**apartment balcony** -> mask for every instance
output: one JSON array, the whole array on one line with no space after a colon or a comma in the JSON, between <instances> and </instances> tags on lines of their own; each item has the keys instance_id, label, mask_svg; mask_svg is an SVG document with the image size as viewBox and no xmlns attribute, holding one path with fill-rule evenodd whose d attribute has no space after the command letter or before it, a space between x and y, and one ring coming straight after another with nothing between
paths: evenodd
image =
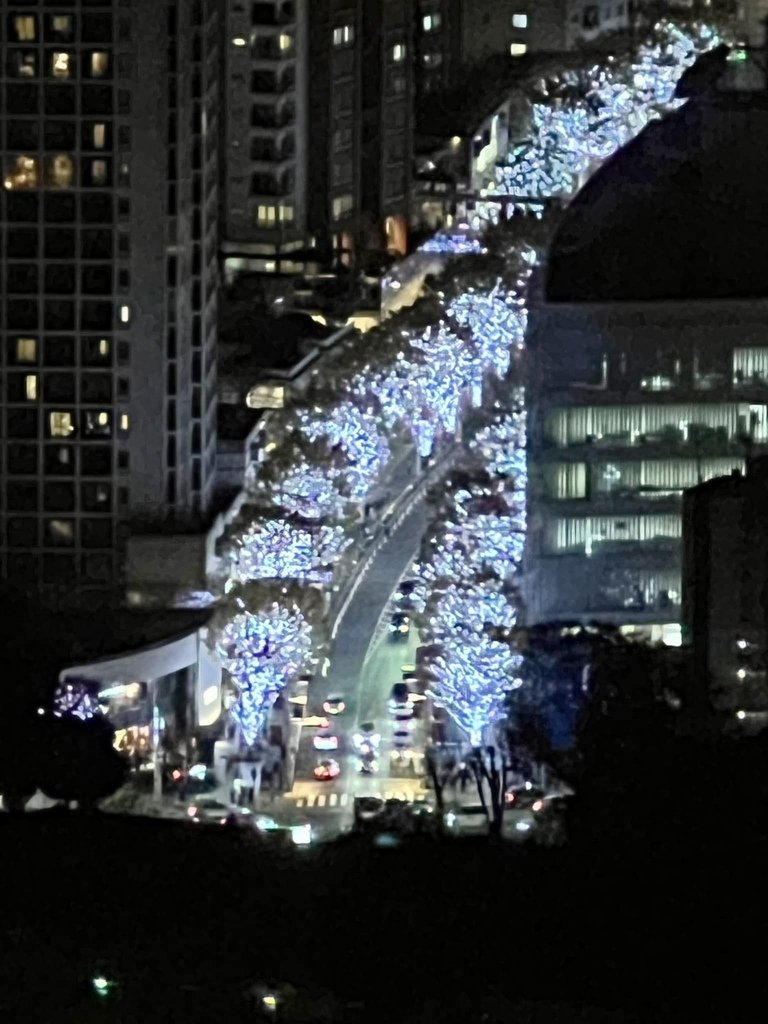
<instances>
[{"instance_id":1,"label":"apartment balcony","mask_svg":"<svg viewBox=\"0 0 768 1024\"><path fill-rule=\"evenodd\" d=\"M280 71L272 69L265 69L255 70L251 77L251 94L255 97L266 100L272 99L277 100L295 91L296 85L295 76L292 66Z\"/></svg>"},{"instance_id":2,"label":"apartment balcony","mask_svg":"<svg viewBox=\"0 0 768 1024\"><path fill-rule=\"evenodd\" d=\"M260 103L253 106L251 113L251 128L281 129L293 124L295 120L295 109L293 103L285 103L279 106Z\"/></svg>"},{"instance_id":3,"label":"apartment balcony","mask_svg":"<svg viewBox=\"0 0 768 1024\"><path fill-rule=\"evenodd\" d=\"M251 57L254 66L259 69L263 66L273 66L277 63L286 63L295 61L295 41L293 35L287 32L282 32L274 35L258 35L251 45Z\"/></svg>"},{"instance_id":4,"label":"apartment balcony","mask_svg":"<svg viewBox=\"0 0 768 1024\"><path fill-rule=\"evenodd\" d=\"M292 174L277 176L269 174L256 174L252 176L251 187L251 197L256 198L283 198L292 196L295 190L295 181Z\"/></svg>"},{"instance_id":5,"label":"apartment balcony","mask_svg":"<svg viewBox=\"0 0 768 1024\"><path fill-rule=\"evenodd\" d=\"M266 2L255 2L252 6L252 25L256 28L277 28L290 26L296 23L296 15L295 2L285 2L281 4Z\"/></svg>"}]
</instances>

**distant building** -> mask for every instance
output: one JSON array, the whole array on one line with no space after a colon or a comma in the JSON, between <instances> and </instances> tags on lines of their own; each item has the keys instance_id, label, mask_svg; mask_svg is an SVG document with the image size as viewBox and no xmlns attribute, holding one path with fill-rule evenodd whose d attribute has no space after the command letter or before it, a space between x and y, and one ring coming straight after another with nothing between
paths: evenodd
<instances>
[{"instance_id":1,"label":"distant building","mask_svg":"<svg viewBox=\"0 0 768 1024\"><path fill-rule=\"evenodd\" d=\"M413 87L412 5L404 0L268 0L264 2L227 4L224 61L227 101L223 152L222 249L228 274L243 269L264 273L304 273L323 267L349 264L365 249L405 250L411 175Z\"/></svg>"},{"instance_id":2,"label":"distant building","mask_svg":"<svg viewBox=\"0 0 768 1024\"><path fill-rule=\"evenodd\" d=\"M646 129L595 173L567 210L542 272L543 290L531 309L528 343L530 356L530 532L527 556L526 597L530 620L599 619L673 643L680 643L682 490L743 467L745 453L768 447L768 259L763 241L768 227L763 185L768 178L768 117L760 97L717 91L690 99L683 108Z\"/></svg>"},{"instance_id":3,"label":"distant building","mask_svg":"<svg viewBox=\"0 0 768 1024\"><path fill-rule=\"evenodd\" d=\"M74 0L66 5L0 2L3 23L0 69L4 99L0 113L0 275L3 394L0 450L0 577L39 591L103 603L122 588L126 536L147 529L199 530L210 514L215 488L215 347L217 292L218 5L208 0L162 6L148 0L94 3Z\"/></svg>"},{"instance_id":4,"label":"distant building","mask_svg":"<svg viewBox=\"0 0 768 1024\"><path fill-rule=\"evenodd\" d=\"M684 499L683 532L683 620L688 638L692 644L697 674L702 686L709 686L714 706L735 716L746 726L768 724L768 515L768 463L764 457L750 463L747 473L711 480L687 491Z\"/></svg>"}]
</instances>

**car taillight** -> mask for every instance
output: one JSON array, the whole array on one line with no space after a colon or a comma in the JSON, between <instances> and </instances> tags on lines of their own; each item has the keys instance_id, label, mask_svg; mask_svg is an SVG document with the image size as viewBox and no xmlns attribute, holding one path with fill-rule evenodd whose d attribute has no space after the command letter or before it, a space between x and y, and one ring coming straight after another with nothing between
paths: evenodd
<instances>
[{"instance_id":1,"label":"car taillight","mask_svg":"<svg viewBox=\"0 0 768 1024\"><path fill-rule=\"evenodd\" d=\"M542 811L544 804L542 800L536 800L532 805L532 810L535 812Z\"/></svg>"}]
</instances>

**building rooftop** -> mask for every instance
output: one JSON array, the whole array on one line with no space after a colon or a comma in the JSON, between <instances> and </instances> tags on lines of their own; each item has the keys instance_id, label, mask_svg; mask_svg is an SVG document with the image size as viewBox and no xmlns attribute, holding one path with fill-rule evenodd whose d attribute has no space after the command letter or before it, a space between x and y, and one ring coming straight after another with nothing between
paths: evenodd
<instances>
[{"instance_id":1,"label":"building rooftop","mask_svg":"<svg viewBox=\"0 0 768 1024\"><path fill-rule=\"evenodd\" d=\"M768 205L765 200L768 177L768 96L764 93L722 93L713 88L691 97L681 109L650 125L597 170L570 204L550 248L545 299L550 302L580 303L768 298Z\"/></svg>"}]
</instances>

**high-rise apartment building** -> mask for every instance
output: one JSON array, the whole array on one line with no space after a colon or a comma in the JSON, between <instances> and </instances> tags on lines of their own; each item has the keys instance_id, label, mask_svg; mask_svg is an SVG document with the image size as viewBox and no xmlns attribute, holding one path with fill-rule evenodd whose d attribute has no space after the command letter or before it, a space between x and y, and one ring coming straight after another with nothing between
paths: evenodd
<instances>
[{"instance_id":1,"label":"high-rise apartment building","mask_svg":"<svg viewBox=\"0 0 768 1024\"><path fill-rule=\"evenodd\" d=\"M227 270L299 272L312 265L345 265L366 248L403 248L410 182L413 87L412 5L404 0L272 0L227 5L224 38L227 100L225 137L222 153L222 249Z\"/></svg>"},{"instance_id":2,"label":"high-rise apartment building","mask_svg":"<svg viewBox=\"0 0 768 1024\"><path fill-rule=\"evenodd\" d=\"M120 587L124 541L128 533L163 526L194 530L204 520L212 500L215 465L215 381L218 31L216 5L210 0L159 3L154 0L73 0L66 2L2 2L2 54L0 251L3 394L0 552L3 578L54 593L106 595Z\"/></svg>"}]
</instances>

